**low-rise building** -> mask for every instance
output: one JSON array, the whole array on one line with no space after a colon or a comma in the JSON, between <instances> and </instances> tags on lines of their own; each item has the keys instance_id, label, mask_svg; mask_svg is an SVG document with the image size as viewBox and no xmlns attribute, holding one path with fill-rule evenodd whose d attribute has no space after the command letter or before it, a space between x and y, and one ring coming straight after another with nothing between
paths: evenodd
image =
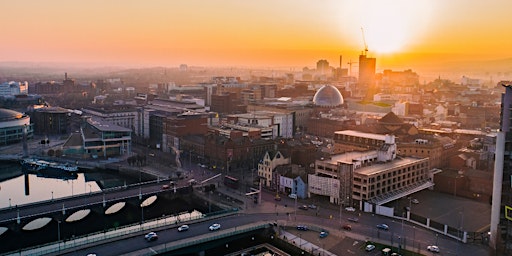
<instances>
[{"instance_id":1,"label":"low-rise building","mask_svg":"<svg viewBox=\"0 0 512 256\"><path fill-rule=\"evenodd\" d=\"M286 165L290 163L290 159L284 156L280 151L274 152L267 151L263 157L262 161L258 165L258 175L262 183L263 181L263 186L267 187L271 187L273 175L275 168L280 165Z\"/></svg>"},{"instance_id":2,"label":"low-rise building","mask_svg":"<svg viewBox=\"0 0 512 256\"><path fill-rule=\"evenodd\" d=\"M315 173L308 175L308 193L329 197L331 203L354 206L363 209L365 203L380 205L414 192L433 186L430 175L428 158L396 157L396 145L394 136L386 135L382 144L377 150L355 151L335 155L328 159L315 161ZM380 143L380 139L375 140Z\"/></svg>"},{"instance_id":3,"label":"low-rise building","mask_svg":"<svg viewBox=\"0 0 512 256\"><path fill-rule=\"evenodd\" d=\"M63 145L62 148L64 154L76 156L83 158L105 158L131 154L132 148L132 144L131 137L132 131L127 128L100 121L94 120L90 117L84 117L82 125L78 133L73 133Z\"/></svg>"}]
</instances>

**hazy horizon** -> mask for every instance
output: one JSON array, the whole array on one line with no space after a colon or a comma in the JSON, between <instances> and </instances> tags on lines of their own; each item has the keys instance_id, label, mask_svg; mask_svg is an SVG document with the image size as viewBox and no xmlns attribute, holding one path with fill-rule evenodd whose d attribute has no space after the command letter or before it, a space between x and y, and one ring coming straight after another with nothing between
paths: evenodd
<instances>
[{"instance_id":1,"label":"hazy horizon","mask_svg":"<svg viewBox=\"0 0 512 256\"><path fill-rule=\"evenodd\" d=\"M190 66L259 68L291 68L314 67L318 60L325 59L334 67L339 67L339 55L343 57L342 66L348 68L348 62L357 63L358 56L367 46L368 56L377 58L377 70L390 69L395 70L437 68L447 62L480 62L512 58L512 50L507 43L511 40L512 23L508 21L508 11L512 9L512 2L505 0L480 1L476 0L419 0L415 1L399 0L372 0L354 1L342 0L310 1L251 1L219 0L207 1L193 0L181 2L157 0L148 2L130 1L99 1L71 2L63 0L36 1L32 0L2 1L2 9L6 15L0 16L0 23L9 25L2 27L3 45L0 49L0 62L47 63L70 63L94 66L156 67L171 67L186 64Z\"/></svg>"}]
</instances>

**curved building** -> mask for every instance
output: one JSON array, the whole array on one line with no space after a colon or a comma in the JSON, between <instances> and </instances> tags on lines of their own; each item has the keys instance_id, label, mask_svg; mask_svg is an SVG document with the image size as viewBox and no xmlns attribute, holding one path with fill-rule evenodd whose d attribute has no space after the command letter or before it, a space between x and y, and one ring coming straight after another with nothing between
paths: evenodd
<instances>
[{"instance_id":1,"label":"curved building","mask_svg":"<svg viewBox=\"0 0 512 256\"><path fill-rule=\"evenodd\" d=\"M331 85L324 85L318 90L314 96L313 101L313 102L315 106L324 107L336 107L341 105L345 102L342 95L336 87Z\"/></svg>"},{"instance_id":2,"label":"curved building","mask_svg":"<svg viewBox=\"0 0 512 256\"><path fill-rule=\"evenodd\" d=\"M0 145L5 145L15 143L22 141L25 134L27 139L33 137L33 128L30 122L30 118L28 115L13 110L5 109L0 109Z\"/></svg>"}]
</instances>

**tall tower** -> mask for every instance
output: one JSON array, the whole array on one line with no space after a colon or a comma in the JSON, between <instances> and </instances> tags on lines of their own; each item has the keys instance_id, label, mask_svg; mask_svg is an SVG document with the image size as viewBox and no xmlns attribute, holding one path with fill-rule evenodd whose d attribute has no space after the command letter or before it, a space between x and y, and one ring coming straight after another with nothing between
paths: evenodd
<instances>
[{"instance_id":1,"label":"tall tower","mask_svg":"<svg viewBox=\"0 0 512 256\"><path fill-rule=\"evenodd\" d=\"M496 145L493 187L490 233L490 246L496 251L498 255L512 255L512 180L512 127L512 123L510 119L512 116L512 81L504 81L499 83L505 88L505 92L502 96L500 126L501 131L498 133Z\"/></svg>"},{"instance_id":2,"label":"tall tower","mask_svg":"<svg viewBox=\"0 0 512 256\"><path fill-rule=\"evenodd\" d=\"M359 57L359 80L358 82L359 86L359 90L366 91L365 96L366 99L371 100L373 99L373 96L376 92L375 86L375 82L376 58L368 58L367 56L368 50L368 46L366 42L363 28L361 28L364 46L364 50Z\"/></svg>"},{"instance_id":3,"label":"tall tower","mask_svg":"<svg viewBox=\"0 0 512 256\"><path fill-rule=\"evenodd\" d=\"M367 91L366 95L368 99L369 98L373 99L373 95L376 93L375 84L376 61L376 58L368 58L365 51L364 54L359 55L359 78L358 83L361 89Z\"/></svg>"}]
</instances>

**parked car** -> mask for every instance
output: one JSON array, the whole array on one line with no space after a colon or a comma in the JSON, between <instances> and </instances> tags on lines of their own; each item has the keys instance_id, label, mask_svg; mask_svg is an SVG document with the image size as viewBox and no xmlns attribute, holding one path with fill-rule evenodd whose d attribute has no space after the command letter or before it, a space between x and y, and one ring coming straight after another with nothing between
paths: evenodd
<instances>
[{"instance_id":1,"label":"parked car","mask_svg":"<svg viewBox=\"0 0 512 256\"><path fill-rule=\"evenodd\" d=\"M288 197L293 199L297 199L297 195L295 194L289 194Z\"/></svg>"},{"instance_id":2,"label":"parked car","mask_svg":"<svg viewBox=\"0 0 512 256\"><path fill-rule=\"evenodd\" d=\"M350 212L354 212L356 209L353 207L346 207L345 210Z\"/></svg>"},{"instance_id":3,"label":"parked car","mask_svg":"<svg viewBox=\"0 0 512 256\"><path fill-rule=\"evenodd\" d=\"M351 225L346 224L342 226L343 229L349 231L351 231L352 227L351 229Z\"/></svg>"},{"instance_id":4,"label":"parked car","mask_svg":"<svg viewBox=\"0 0 512 256\"><path fill-rule=\"evenodd\" d=\"M317 206L313 204L311 204L307 206L309 207L307 208L313 209L317 209Z\"/></svg>"},{"instance_id":5,"label":"parked car","mask_svg":"<svg viewBox=\"0 0 512 256\"><path fill-rule=\"evenodd\" d=\"M308 229L308 227L303 225L299 225L295 228L297 228L297 230L307 231Z\"/></svg>"},{"instance_id":6,"label":"parked car","mask_svg":"<svg viewBox=\"0 0 512 256\"><path fill-rule=\"evenodd\" d=\"M217 223L214 224L213 223L210 227L209 225L209 230L212 231L219 230L221 227L221 225Z\"/></svg>"},{"instance_id":7,"label":"parked car","mask_svg":"<svg viewBox=\"0 0 512 256\"><path fill-rule=\"evenodd\" d=\"M379 229L385 230L389 230L389 226L385 224L378 224L376 227Z\"/></svg>"},{"instance_id":8,"label":"parked car","mask_svg":"<svg viewBox=\"0 0 512 256\"><path fill-rule=\"evenodd\" d=\"M308 206L306 205L302 205L297 208L304 210L308 210Z\"/></svg>"},{"instance_id":9,"label":"parked car","mask_svg":"<svg viewBox=\"0 0 512 256\"><path fill-rule=\"evenodd\" d=\"M365 249L365 250L369 252L370 251L374 250L375 249L375 245L371 244L370 244L366 246Z\"/></svg>"},{"instance_id":10,"label":"parked car","mask_svg":"<svg viewBox=\"0 0 512 256\"><path fill-rule=\"evenodd\" d=\"M410 201L414 204L419 204L419 200L417 199L413 199Z\"/></svg>"},{"instance_id":11,"label":"parked car","mask_svg":"<svg viewBox=\"0 0 512 256\"><path fill-rule=\"evenodd\" d=\"M162 189L165 190L170 188L170 186L166 184L162 186Z\"/></svg>"},{"instance_id":12,"label":"parked car","mask_svg":"<svg viewBox=\"0 0 512 256\"><path fill-rule=\"evenodd\" d=\"M179 233L180 232L189 230L189 226L187 225L183 225L179 227L178 228Z\"/></svg>"},{"instance_id":13,"label":"parked car","mask_svg":"<svg viewBox=\"0 0 512 256\"><path fill-rule=\"evenodd\" d=\"M358 218L354 217L350 217L346 219L348 219L348 221L354 222L358 222Z\"/></svg>"},{"instance_id":14,"label":"parked car","mask_svg":"<svg viewBox=\"0 0 512 256\"><path fill-rule=\"evenodd\" d=\"M321 231L319 235L320 238L324 238L327 237L329 233L325 231Z\"/></svg>"},{"instance_id":15,"label":"parked car","mask_svg":"<svg viewBox=\"0 0 512 256\"><path fill-rule=\"evenodd\" d=\"M150 232L143 237L148 241L153 241L158 239L158 235L154 232Z\"/></svg>"},{"instance_id":16,"label":"parked car","mask_svg":"<svg viewBox=\"0 0 512 256\"><path fill-rule=\"evenodd\" d=\"M435 245L429 245L428 247L427 245L427 250L433 252L439 253L440 251L439 247Z\"/></svg>"}]
</instances>

